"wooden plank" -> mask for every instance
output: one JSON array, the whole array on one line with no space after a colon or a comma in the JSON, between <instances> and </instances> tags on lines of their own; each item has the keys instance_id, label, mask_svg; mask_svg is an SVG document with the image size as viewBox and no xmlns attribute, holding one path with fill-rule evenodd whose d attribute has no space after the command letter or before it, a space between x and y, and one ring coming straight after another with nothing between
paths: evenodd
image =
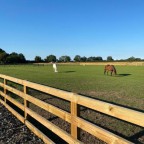
<instances>
[{"instance_id":1,"label":"wooden plank","mask_svg":"<svg viewBox=\"0 0 144 144\"><path fill-rule=\"evenodd\" d=\"M43 125L53 132L57 135L63 139L67 142L71 144L78 143L83 143L78 140L73 138L66 132L58 127L52 123L48 121L44 118L30 109L28 108L26 108L27 113L38 121Z\"/></svg>"},{"instance_id":2,"label":"wooden plank","mask_svg":"<svg viewBox=\"0 0 144 144\"><path fill-rule=\"evenodd\" d=\"M33 83L26 81L23 83L28 87L41 91L46 93L49 94L55 95L60 98L70 101L73 97L73 93L67 92L60 90L56 90L58 89L48 87L41 85ZM5 85L6 89L23 98L24 98L25 94L22 92L16 89L6 85L6 87ZM3 86L2 82L1 84L0 82L0 86ZM38 87L35 87L36 86Z\"/></svg>"},{"instance_id":3,"label":"wooden plank","mask_svg":"<svg viewBox=\"0 0 144 144\"><path fill-rule=\"evenodd\" d=\"M24 92L22 92L16 89L6 85L7 86L5 86L7 90L11 92L24 99L25 96Z\"/></svg>"},{"instance_id":4,"label":"wooden plank","mask_svg":"<svg viewBox=\"0 0 144 144\"><path fill-rule=\"evenodd\" d=\"M1 95L4 99L5 95L1 90L0 93L0 97Z\"/></svg>"},{"instance_id":5,"label":"wooden plank","mask_svg":"<svg viewBox=\"0 0 144 144\"><path fill-rule=\"evenodd\" d=\"M5 105L5 102L4 101L0 99L0 103L4 105Z\"/></svg>"},{"instance_id":6,"label":"wooden plank","mask_svg":"<svg viewBox=\"0 0 144 144\"><path fill-rule=\"evenodd\" d=\"M50 94L54 95L63 99L70 101L72 100L72 95L73 95L72 93L61 90L56 89L51 87L46 86L34 83L24 80L19 79L4 75L0 74L0 77L4 78L8 80L19 84L24 85L37 90Z\"/></svg>"},{"instance_id":7,"label":"wooden plank","mask_svg":"<svg viewBox=\"0 0 144 144\"><path fill-rule=\"evenodd\" d=\"M4 83L0 82L0 86L4 88Z\"/></svg>"},{"instance_id":8,"label":"wooden plank","mask_svg":"<svg viewBox=\"0 0 144 144\"><path fill-rule=\"evenodd\" d=\"M5 75L1 74L0 73L0 77L8 80L19 84L23 85L23 81L25 81L17 78L16 78Z\"/></svg>"},{"instance_id":9,"label":"wooden plank","mask_svg":"<svg viewBox=\"0 0 144 144\"><path fill-rule=\"evenodd\" d=\"M72 122L80 128L94 136L109 144L131 144L133 143L125 139L110 132L106 130L91 123L81 118L76 117L75 119L74 117Z\"/></svg>"},{"instance_id":10,"label":"wooden plank","mask_svg":"<svg viewBox=\"0 0 144 144\"><path fill-rule=\"evenodd\" d=\"M54 88L38 84L27 81L24 81L24 85L26 85L26 86L40 91L45 93L50 94L65 100L70 101L73 99L73 93L68 92Z\"/></svg>"},{"instance_id":11,"label":"wooden plank","mask_svg":"<svg viewBox=\"0 0 144 144\"><path fill-rule=\"evenodd\" d=\"M0 86L4 88L4 84L0 82Z\"/></svg>"},{"instance_id":12,"label":"wooden plank","mask_svg":"<svg viewBox=\"0 0 144 144\"><path fill-rule=\"evenodd\" d=\"M36 135L40 138L47 144L56 144L50 139L43 133L32 124L28 121L26 119L25 123L28 128Z\"/></svg>"},{"instance_id":13,"label":"wooden plank","mask_svg":"<svg viewBox=\"0 0 144 144\"><path fill-rule=\"evenodd\" d=\"M123 120L124 120L131 123L144 127L144 120L143 122L144 117L144 113L133 110L119 106L112 104L89 98L78 95L77 98L78 96L77 101L77 103L81 105L89 108L106 114L120 119Z\"/></svg>"},{"instance_id":14,"label":"wooden plank","mask_svg":"<svg viewBox=\"0 0 144 144\"><path fill-rule=\"evenodd\" d=\"M4 81L4 93L5 95L6 93L6 86L7 82L5 78ZM6 94L4 97L4 100L6 104Z\"/></svg>"},{"instance_id":15,"label":"wooden plank","mask_svg":"<svg viewBox=\"0 0 144 144\"><path fill-rule=\"evenodd\" d=\"M2 92L0 92L0 95L5 96L6 95L7 99L8 100L12 103L18 107L22 110L24 111L24 105L22 105L22 104L11 97L5 94Z\"/></svg>"},{"instance_id":16,"label":"wooden plank","mask_svg":"<svg viewBox=\"0 0 144 144\"><path fill-rule=\"evenodd\" d=\"M52 105L42 101L29 95L27 95L26 98L28 101L34 104L47 111L57 116L70 123L71 121L71 115L67 112Z\"/></svg>"},{"instance_id":17,"label":"wooden plank","mask_svg":"<svg viewBox=\"0 0 144 144\"><path fill-rule=\"evenodd\" d=\"M23 123L24 123L24 117L23 117L17 112L7 104L5 102L4 106L16 117Z\"/></svg>"}]
</instances>

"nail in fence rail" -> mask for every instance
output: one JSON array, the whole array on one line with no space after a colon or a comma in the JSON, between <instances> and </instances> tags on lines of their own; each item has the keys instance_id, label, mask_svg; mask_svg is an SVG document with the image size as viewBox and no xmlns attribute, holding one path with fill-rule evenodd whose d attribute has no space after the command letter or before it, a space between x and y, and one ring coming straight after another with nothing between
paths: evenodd
<instances>
[{"instance_id":1,"label":"nail in fence rail","mask_svg":"<svg viewBox=\"0 0 144 144\"><path fill-rule=\"evenodd\" d=\"M31 123L27 120L27 115L29 115L38 121L42 124L47 128L63 139L67 142L72 144L73 143L83 143L77 139L79 135L79 133L78 128L82 129L87 132L91 134L105 142L108 143L118 144L119 143L124 144L131 143L133 143L129 141L104 129L97 126L79 117L78 112L78 105L84 106L86 107L100 112L117 118L140 126L144 127L144 123L143 121L144 117L144 113L136 111L115 105L97 100L85 97L84 96L61 90L45 86L27 81L15 78L0 74L0 78L4 78L4 83L0 83L0 86L4 88L4 92L0 91L0 97L4 97L4 101L0 98L0 102L10 111L22 122L37 135L46 143L55 143L51 140ZM27 94L27 88L31 88L63 99L69 101L70 103L71 108L70 113L63 110L33 97L33 96ZM61 118L67 122L71 123L71 135L69 134L52 123L29 108L28 104L29 102L34 104L43 109ZM12 87L8 86L6 82L7 80L18 84L22 85L24 88L23 92L16 89ZM24 102L24 105L12 98L8 95L6 93L7 90L17 95L22 98L23 98ZM24 116L22 116L11 107L8 105L6 100L8 100L9 101L15 105L23 111L24 111Z\"/></svg>"}]
</instances>

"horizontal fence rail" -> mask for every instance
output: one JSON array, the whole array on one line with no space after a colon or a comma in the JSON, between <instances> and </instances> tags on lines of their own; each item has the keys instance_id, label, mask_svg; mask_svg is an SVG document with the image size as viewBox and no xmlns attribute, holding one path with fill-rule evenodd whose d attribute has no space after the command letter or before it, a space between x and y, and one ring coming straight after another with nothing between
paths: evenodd
<instances>
[{"instance_id":1,"label":"horizontal fence rail","mask_svg":"<svg viewBox=\"0 0 144 144\"><path fill-rule=\"evenodd\" d=\"M60 137L65 141L70 144L75 143L82 143L82 142L78 140L78 128L79 128L85 131L107 143L109 143L118 144L118 143L122 144L133 143L121 137L91 123L78 116L78 105L80 105L91 109L108 115L137 125L140 126L144 127L144 113L133 110L112 104L104 102L73 93L69 92L38 84L24 80L19 79L12 77L0 74L0 78L4 81L0 83L0 87L4 89L0 91L0 102L11 112L23 123L38 136L46 143L55 143L31 123L29 122L28 117L27 115L31 116L43 125L49 130L51 131ZM56 107L32 96L28 94L27 93L27 88L31 88L51 95L70 102L70 112L68 112ZM67 122L70 123L71 127L71 134L68 133L52 123L45 118L40 115L29 108L29 104L27 103L31 103L57 116ZM23 116L21 115L10 106L7 102L7 100L9 101L23 111L24 115ZM23 104L11 97L7 94L7 90L8 91L18 96L23 99ZM7 84L8 81L21 85L24 89L21 91L15 88L8 85Z\"/></svg>"}]
</instances>

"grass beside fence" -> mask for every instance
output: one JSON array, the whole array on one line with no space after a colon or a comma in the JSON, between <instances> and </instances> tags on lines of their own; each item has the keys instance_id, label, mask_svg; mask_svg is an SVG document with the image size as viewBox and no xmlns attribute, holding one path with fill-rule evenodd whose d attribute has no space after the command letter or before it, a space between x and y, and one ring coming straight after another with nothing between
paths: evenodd
<instances>
[{"instance_id":1,"label":"grass beside fence","mask_svg":"<svg viewBox=\"0 0 144 144\"><path fill-rule=\"evenodd\" d=\"M108 76L103 74L103 72L104 66L96 66L64 65L60 65L59 63L58 68L59 73L54 73L52 67L52 65L42 66L25 65L7 66L0 66L0 73L18 78L24 79L30 81L46 85L65 90L70 91L76 93L78 93L110 102L111 102L144 110L144 106L142 100L144 100L144 67L140 66L116 66L117 71L118 75L116 76Z\"/></svg>"}]
</instances>

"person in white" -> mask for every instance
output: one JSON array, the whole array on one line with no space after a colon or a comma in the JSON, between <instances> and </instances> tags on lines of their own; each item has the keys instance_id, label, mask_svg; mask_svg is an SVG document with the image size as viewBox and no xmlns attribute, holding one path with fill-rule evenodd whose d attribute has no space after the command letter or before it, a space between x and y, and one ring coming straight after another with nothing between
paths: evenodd
<instances>
[{"instance_id":1,"label":"person in white","mask_svg":"<svg viewBox=\"0 0 144 144\"><path fill-rule=\"evenodd\" d=\"M54 61L53 66L54 72L58 72L56 63Z\"/></svg>"}]
</instances>

